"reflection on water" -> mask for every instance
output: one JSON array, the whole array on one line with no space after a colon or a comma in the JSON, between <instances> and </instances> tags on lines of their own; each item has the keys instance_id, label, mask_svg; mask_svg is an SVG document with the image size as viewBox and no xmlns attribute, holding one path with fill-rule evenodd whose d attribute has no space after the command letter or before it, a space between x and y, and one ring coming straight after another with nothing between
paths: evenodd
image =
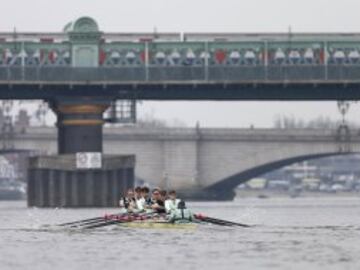
<instances>
[{"instance_id":1,"label":"reflection on water","mask_svg":"<svg viewBox=\"0 0 360 270\"><path fill-rule=\"evenodd\" d=\"M231 202L188 203L195 212L201 212L212 216L257 225L251 229L204 226L195 231L171 230L145 230L110 227L89 231L72 231L50 228L43 228L45 224L53 224L102 215L106 212L113 213L116 209L27 209L24 202L0 202L0 269L34 269L38 270L91 269L127 268L132 269L167 269L174 266L183 269L312 269L358 269L360 262L360 198L337 198L315 199L307 198L291 199L285 198L277 199L273 198L264 200L258 199L241 199Z\"/></svg>"}]
</instances>

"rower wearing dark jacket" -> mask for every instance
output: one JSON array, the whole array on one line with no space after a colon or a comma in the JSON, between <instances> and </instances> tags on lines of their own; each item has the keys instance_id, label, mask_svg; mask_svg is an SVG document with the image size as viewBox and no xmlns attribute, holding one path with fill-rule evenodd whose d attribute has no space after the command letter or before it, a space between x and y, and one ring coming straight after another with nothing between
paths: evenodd
<instances>
[{"instance_id":1,"label":"rower wearing dark jacket","mask_svg":"<svg viewBox=\"0 0 360 270\"><path fill-rule=\"evenodd\" d=\"M164 201L161 198L160 190L158 189L154 189L152 193L151 203L150 208L154 211L158 213L164 213L166 212L165 209Z\"/></svg>"}]
</instances>

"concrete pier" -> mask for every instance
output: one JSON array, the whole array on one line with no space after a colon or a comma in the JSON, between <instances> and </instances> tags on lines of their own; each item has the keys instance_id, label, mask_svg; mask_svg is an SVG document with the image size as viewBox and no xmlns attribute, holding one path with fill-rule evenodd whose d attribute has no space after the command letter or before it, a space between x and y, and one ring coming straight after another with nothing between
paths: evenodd
<instances>
[{"instance_id":1,"label":"concrete pier","mask_svg":"<svg viewBox=\"0 0 360 270\"><path fill-rule=\"evenodd\" d=\"M76 168L76 159L75 155L58 155L60 156L36 157L30 159L28 187L28 206L45 207L114 207L118 205L118 201L127 188L133 187L134 183L134 170L135 156L104 156L102 160L103 164L102 169L84 170Z\"/></svg>"}]
</instances>

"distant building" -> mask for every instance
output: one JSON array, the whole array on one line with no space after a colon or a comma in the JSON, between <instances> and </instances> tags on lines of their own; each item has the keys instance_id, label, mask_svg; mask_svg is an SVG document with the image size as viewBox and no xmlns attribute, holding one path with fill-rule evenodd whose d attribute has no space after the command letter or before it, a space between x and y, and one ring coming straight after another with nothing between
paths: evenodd
<instances>
[{"instance_id":1,"label":"distant building","mask_svg":"<svg viewBox=\"0 0 360 270\"><path fill-rule=\"evenodd\" d=\"M245 187L252 189L292 190L302 190L326 192L349 191L360 191L360 155L348 155L344 156L337 156L302 162L294 164L266 174L247 183Z\"/></svg>"},{"instance_id":2,"label":"distant building","mask_svg":"<svg viewBox=\"0 0 360 270\"><path fill-rule=\"evenodd\" d=\"M253 189L265 189L267 184L267 179L263 178L256 178L254 179L253 179L247 183L247 187Z\"/></svg>"}]
</instances>

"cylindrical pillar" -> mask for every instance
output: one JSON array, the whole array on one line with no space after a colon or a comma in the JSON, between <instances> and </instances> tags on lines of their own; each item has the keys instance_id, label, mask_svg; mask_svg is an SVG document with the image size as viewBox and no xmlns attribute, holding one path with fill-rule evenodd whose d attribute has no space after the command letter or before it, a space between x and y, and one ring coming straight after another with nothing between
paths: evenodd
<instances>
[{"instance_id":1,"label":"cylindrical pillar","mask_svg":"<svg viewBox=\"0 0 360 270\"><path fill-rule=\"evenodd\" d=\"M52 107L58 118L57 124L58 128L58 154L68 154L80 152L102 152L102 127L104 123L103 116L104 111L108 108L110 101L97 102L93 101L86 101L83 100L79 101L67 101L69 102L58 101L53 103Z\"/></svg>"}]
</instances>

